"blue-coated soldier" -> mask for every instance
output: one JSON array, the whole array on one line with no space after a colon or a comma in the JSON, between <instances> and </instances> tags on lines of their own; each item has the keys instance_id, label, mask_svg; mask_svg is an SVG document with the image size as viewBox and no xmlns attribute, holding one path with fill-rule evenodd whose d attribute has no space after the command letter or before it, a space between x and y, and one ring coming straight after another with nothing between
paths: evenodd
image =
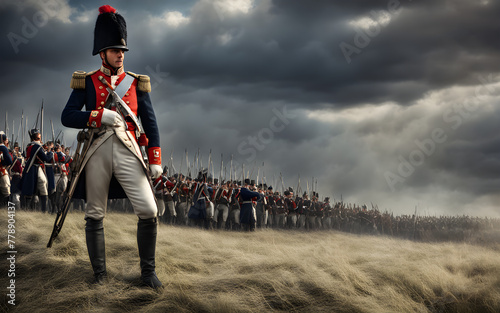
<instances>
[{"instance_id":1,"label":"blue-coated soldier","mask_svg":"<svg viewBox=\"0 0 500 313\"><path fill-rule=\"evenodd\" d=\"M25 166L23 171L21 185L22 185L21 194L25 199L24 203L29 207L33 207L34 196L38 195L39 197L42 212L47 212L48 188L48 181L45 172L45 162L49 162L53 158L53 153L44 149L41 140L41 132L37 129L33 129L29 131L30 138L32 141L28 145L25 152L26 154L26 159Z\"/></svg>"},{"instance_id":2,"label":"blue-coated soldier","mask_svg":"<svg viewBox=\"0 0 500 313\"><path fill-rule=\"evenodd\" d=\"M11 201L19 207L21 202L20 201L20 194L21 192L20 187L20 183L22 175L24 164L24 158L21 153L19 143L15 141L12 153L13 163L10 167L11 185L10 194L11 192Z\"/></svg>"},{"instance_id":3,"label":"blue-coated soldier","mask_svg":"<svg viewBox=\"0 0 500 313\"><path fill-rule=\"evenodd\" d=\"M10 178L8 172L8 167L12 165L13 160L8 148L4 143L7 139L7 136L2 132L0 132L1 141L0 144L0 206L4 207L3 206L7 205L10 194Z\"/></svg>"},{"instance_id":4,"label":"blue-coated soldier","mask_svg":"<svg viewBox=\"0 0 500 313\"><path fill-rule=\"evenodd\" d=\"M240 223L243 231L254 231L256 223L256 214L255 205L257 201L261 200L262 196L259 192L257 192L255 187L251 185L246 182L245 187L241 188L239 194L241 206L240 213Z\"/></svg>"}]
</instances>

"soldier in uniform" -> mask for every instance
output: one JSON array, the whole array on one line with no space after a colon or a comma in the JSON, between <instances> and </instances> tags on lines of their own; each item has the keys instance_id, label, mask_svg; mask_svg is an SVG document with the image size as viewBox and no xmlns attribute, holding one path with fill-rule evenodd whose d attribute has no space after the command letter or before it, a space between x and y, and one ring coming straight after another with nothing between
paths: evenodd
<instances>
[{"instance_id":1,"label":"soldier in uniform","mask_svg":"<svg viewBox=\"0 0 500 313\"><path fill-rule=\"evenodd\" d=\"M45 172L47 177L48 183L48 195L50 207L49 212L53 214L57 212L56 203L56 184L57 182L56 177L56 173L58 179L60 175L59 164L59 158L64 158L59 145L59 149L55 149L54 143L52 141L48 141L44 147L45 150L53 153L52 158L49 162L45 162L44 167L45 165Z\"/></svg>"},{"instance_id":2,"label":"soldier in uniform","mask_svg":"<svg viewBox=\"0 0 500 313\"><path fill-rule=\"evenodd\" d=\"M93 55L99 55L102 62L100 69L89 73L78 71L74 73L71 83L72 92L61 117L62 124L67 127L95 129L91 144L80 169L78 182L83 189L86 200L85 214L86 224L85 230L88 251L96 283L103 283L106 277L105 246L103 224L108 198L121 198L128 197L138 218L137 237L141 271L141 279L144 285L154 288L162 286L155 272L155 252L157 232L157 208L151 184L139 145L146 142L143 137L138 138L135 126L129 122L125 123L123 117L116 111L116 107L107 100L109 93L103 79L113 87L135 116L141 119L143 128L148 140L147 151L151 178L156 179L162 174L160 140L159 131L149 93L151 89L149 77L124 71L123 64L124 52L129 50L126 44L127 32L125 19L113 8L107 5L100 7L94 31L94 40Z\"/></svg>"},{"instance_id":3,"label":"soldier in uniform","mask_svg":"<svg viewBox=\"0 0 500 313\"><path fill-rule=\"evenodd\" d=\"M1 141L0 144L0 197L1 195L0 202L0 206L6 206L10 195L10 179L7 168L12 164L12 157L7 146L3 143L7 140L7 136L2 132L0 132Z\"/></svg>"},{"instance_id":4,"label":"soldier in uniform","mask_svg":"<svg viewBox=\"0 0 500 313\"><path fill-rule=\"evenodd\" d=\"M255 229L256 219L255 206L254 202L261 199L262 195L256 191L254 186L249 185L247 181L245 183L245 187L241 188L239 194L241 204L240 215L240 225L244 231L254 231Z\"/></svg>"},{"instance_id":5,"label":"soldier in uniform","mask_svg":"<svg viewBox=\"0 0 500 313\"><path fill-rule=\"evenodd\" d=\"M324 217L323 207L319 201L319 196L317 192L313 198L313 208L315 211L315 227L318 229L322 229L323 227L323 215Z\"/></svg>"},{"instance_id":6,"label":"soldier in uniform","mask_svg":"<svg viewBox=\"0 0 500 313\"><path fill-rule=\"evenodd\" d=\"M329 197L326 197L323 204L322 203L324 215L324 219L323 227L326 229L332 229L333 221L333 211L330 204Z\"/></svg>"},{"instance_id":7,"label":"soldier in uniform","mask_svg":"<svg viewBox=\"0 0 500 313\"><path fill-rule=\"evenodd\" d=\"M285 211L287 214L286 224L287 228L292 229L296 229L297 217L296 209L297 211L297 206L294 200L293 199L293 190L290 186L289 189L285 191L285 197L284 201L285 207Z\"/></svg>"},{"instance_id":8,"label":"soldier in uniform","mask_svg":"<svg viewBox=\"0 0 500 313\"><path fill-rule=\"evenodd\" d=\"M48 162L53 158L53 153L49 151L45 151L42 146L41 139L41 135L39 129L33 129L29 131L30 139L33 141L26 147L26 163L23 172L21 185L22 183L21 195L25 197L27 206L33 207L33 199L38 193L42 212L47 212L48 188L48 181L44 169L44 162Z\"/></svg>"},{"instance_id":9,"label":"soldier in uniform","mask_svg":"<svg viewBox=\"0 0 500 313\"><path fill-rule=\"evenodd\" d=\"M240 224L240 209L241 211L240 205L238 199L240 192L240 190L238 182L234 181L230 190L231 197L230 198L229 215L230 227L232 230L236 230L240 229L241 225Z\"/></svg>"},{"instance_id":10,"label":"soldier in uniform","mask_svg":"<svg viewBox=\"0 0 500 313\"><path fill-rule=\"evenodd\" d=\"M13 163L10 169L11 183L11 194L12 202L16 203L19 207L20 203L20 195L21 191L20 188L20 184L24 163L24 159L20 151L20 148L18 142L14 142L13 159Z\"/></svg>"},{"instance_id":11,"label":"soldier in uniform","mask_svg":"<svg viewBox=\"0 0 500 313\"><path fill-rule=\"evenodd\" d=\"M231 194L228 188L228 182L223 182L221 186L217 191L215 195L216 209L215 208L214 218L217 228L225 227L229 213L229 206L231 199ZM219 215L222 215L222 221L220 220Z\"/></svg>"},{"instance_id":12,"label":"soldier in uniform","mask_svg":"<svg viewBox=\"0 0 500 313\"><path fill-rule=\"evenodd\" d=\"M275 228L283 228L285 227L286 219L286 214L284 200L282 196L279 192L275 192L275 198L274 196L275 202L275 212L274 216L275 220L273 224Z\"/></svg>"},{"instance_id":13,"label":"soldier in uniform","mask_svg":"<svg viewBox=\"0 0 500 313\"><path fill-rule=\"evenodd\" d=\"M161 221L165 212L165 204L163 199L163 195L165 186L165 182L168 181L167 174L167 167L165 166L162 173L158 178L153 181L153 185L157 206L157 215L159 220Z\"/></svg>"},{"instance_id":14,"label":"soldier in uniform","mask_svg":"<svg viewBox=\"0 0 500 313\"><path fill-rule=\"evenodd\" d=\"M199 171L198 177L194 186L193 187L194 191L193 198L193 205L189 208L188 215L192 226L204 227L208 228L207 211L207 204L210 202L211 188L209 189L206 182L208 173L207 169L203 169Z\"/></svg>"},{"instance_id":15,"label":"soldier in uniform","mask_svg":"<svg viewBox=\"0 0 500 313\"><path fill-rule=\"evenodd\" d=\"M190 197L190 192L191 192L189 184L188 179L187 179L178 186L176 191L178 196L178 201L176 207L176 213L177 217L176 222L179 225L187 225L187 211L189 207Z\"/></svg>"},{"instance_id":16,"label":"soldier in uniform","mask_svg":"<svg viewBox=\"0 0 500 313\"><path fill-rule=\"evenodd\" d=\"M54 161L55 165L55 182L56 182L55 186L56 190L54 198L55 207L58 208L62 203L62 195L66 188L68 180L68 171L66 165L67 160L66 159L67 157L62 150L62 146L58 143L55 147Z\"/></svg>"},{"instance_id":17,"label":"soldier in uniform","mask_svg":"<svg viewBox=\"0 0 500 313\"><path fill-rule=\"evenodd\" d=\"M260 201L257 202L255 206L256 216L256 226L257 228L261 228L265 227L265 214L266 212L265 207L267 203L267 200L262 190L263 186L262 184L259 184L257 189L256 191L261 194Z\"/></svg>"},{"instance_id":18,"label":"soldier in uniform","mask_svg":"<svg viewBox=\"0 0 500 313\"><path fill-rule=\"evenodd\" d=\"M171 225L175 223L175 219L177 214L175 208L174 197L173 197L175 190L176 184L172 177L166 180L163 185L164 186L163 190L164 212L165 210L162 220L165 223Z\"/></svg>"},{"instance_id":19,"label":"soldier in uniform","mask_svg":"<svg viewBox=\"0 0 500 313\"><path fill-rule=\"evenodd\" d=\"M301 229L305 229L306 225L306 215L310 207L311 203L311 202L306 191L303 195L298 202L297 207L298 218L297 223L297 228Z\"/></svg>"},{"instance_id":20,"label":"soldier in uniform","mask_svg":"<svg viewBox=\"0 0 500 313\"><path fill-rule=\"evenodd\" d=\"M274 227L274 222L276 210L276 203L275 198L273 192L273 186L268 186L266 192L266 197L267 201L266 210L268 212L267 227L271 228Z\"/></svg>"}]
</instances>

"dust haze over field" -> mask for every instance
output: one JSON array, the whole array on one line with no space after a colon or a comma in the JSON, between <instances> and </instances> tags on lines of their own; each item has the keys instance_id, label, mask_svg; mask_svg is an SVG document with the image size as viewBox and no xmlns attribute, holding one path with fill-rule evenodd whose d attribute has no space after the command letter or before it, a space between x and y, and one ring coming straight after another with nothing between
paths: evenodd
<instances>
[{"instance_id":1,"label":"dust haze over field","mask_svg":"<svg viewBox=\"0 0 500 313\"><path fill-rule=\"evenodd\" d=\"M137 216L110 212L105 219L107 264L110 281L104 286L91 285L92 273L85 245L83 213L70 213L61 233L51 249L45 247L52 227L53 216L41 213L18 211L16 215L16 309L3 302L1 308L19 312L296 312L498 312L500 308L500 241L479 246L467 243L421 243L384 237L350 235L332 231L303 232L293 231L259 230L253 233L209 231L192 228L160 225L158 232L157 253L157 272L165 287L158 292L138 286L140 274L136 240ZM3 270L2 287L7 287L7 276ZM6 219L1 218L1 229L7 229ZM2 260L5 265L7 256L4 249Z\"/></svg>"}]
</instances>

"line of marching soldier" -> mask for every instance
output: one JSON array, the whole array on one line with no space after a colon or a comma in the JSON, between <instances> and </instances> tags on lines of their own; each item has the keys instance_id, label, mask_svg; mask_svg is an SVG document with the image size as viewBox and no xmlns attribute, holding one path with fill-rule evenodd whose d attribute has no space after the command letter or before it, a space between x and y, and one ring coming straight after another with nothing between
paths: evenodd
<instances>
[{"instance_id":1,"label":"line of marching soldier","mask_svg":"<svg viewBox=\"0 0 500 313\"><path fill-rule=\"evenodd\" d=\"M247 179L243 181L220 181L206 176L206 171L201 171L196 179L179 174L168 175L168 168L164 167L162 175L153 182L158 205L159 220L165 224L188 225L212 229L252 230L260 228L297 229L311 230L332 227L332 209L329 202L329 197L319 202L319 195L315 192L311 192L311 200L306 192L301 196L295 196L291 187L281 194L266 184L255 185L255 181Z\"/></svg>"},{"instance_id":2,"label":"line of marching soldier","mask_svg":"<svg viewBox=\"0 0 500 313\"><path fill-rule=\"evenodd\" d=\"M2 206L6 205L9 200L19 207L24 209L35 210L51 213L55 213L61 201L68 182L68 169L72 159L70 155L70 149L65 147L58 142L54 144L51 140L42 144L40 131L36 129L29 130L30 142L24 150L16 141L11 148L10 142L4 133L0 132L1 139L0 148L0 189Z\"/></svg>"},{"instance_id":3,"label":"line of marching soldier","mask_svg":"<svg viewBox=\"0 0 500 313\"><path fill-rule=\"evenodd\" d=\"M388 212L380 212L377 206L368 209L366 205L361 206L339 202L331 204L328 196L321 201L317 192L311 192L311 197L306 193L294 195L293 189L289 188L282 193L274 191L272 187L265 184L256 185L254 181L219 181L206 176L203 170L195 180L180 174L168 175L165 167L162 176L154 182L159 208L160 221L167 224L186 225L214 229L237 230L251 231L258 228L313 230L335 230L349 233L393 236L417 240L433 239L459 240L468 238L468 234L481 229L494 229L499 227L500 219L484 218L475 218L467 216L447 217L421 217L404 215L398 216ZM198 212L195 209L198 202Z\"/></svg>"}]
</instances>

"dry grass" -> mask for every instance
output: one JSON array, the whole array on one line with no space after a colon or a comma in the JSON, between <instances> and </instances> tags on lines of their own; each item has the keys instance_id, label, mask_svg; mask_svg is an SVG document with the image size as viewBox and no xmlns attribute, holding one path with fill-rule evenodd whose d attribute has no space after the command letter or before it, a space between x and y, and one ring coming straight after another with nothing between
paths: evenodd
<instances>
[{"instance_id":1,"label":"dry grass","mask_svg":"<svg viewBox=\"0 0 500 313\"><path fill-rule=\"evenodd\" d=\"M488 247L453 243L427 244L381 237L355 236L334 232L305 233L296 231L261 230L254 233L213 231L160 225L157 246L157 272L165 287L159 291L138 287L140 273L135 233L137 218L133 215L113 213L106 216L105 223L108 271L111 278L107 285L97 286L91 284L92 274L85 244L83 214L72 213L68 216L62 233L51 249L45 247L51 230L54 216L38 213L18 211L16 217L16 247L18 252L16 266L16 312L40 312L500 312L500 253L496 246ZM6 236L6 221L2 217L1 224ZM7 286L7 277L4 273L2 289ZM3 302L0 310L12 309Z\"/></svg>"}]
</instances>

